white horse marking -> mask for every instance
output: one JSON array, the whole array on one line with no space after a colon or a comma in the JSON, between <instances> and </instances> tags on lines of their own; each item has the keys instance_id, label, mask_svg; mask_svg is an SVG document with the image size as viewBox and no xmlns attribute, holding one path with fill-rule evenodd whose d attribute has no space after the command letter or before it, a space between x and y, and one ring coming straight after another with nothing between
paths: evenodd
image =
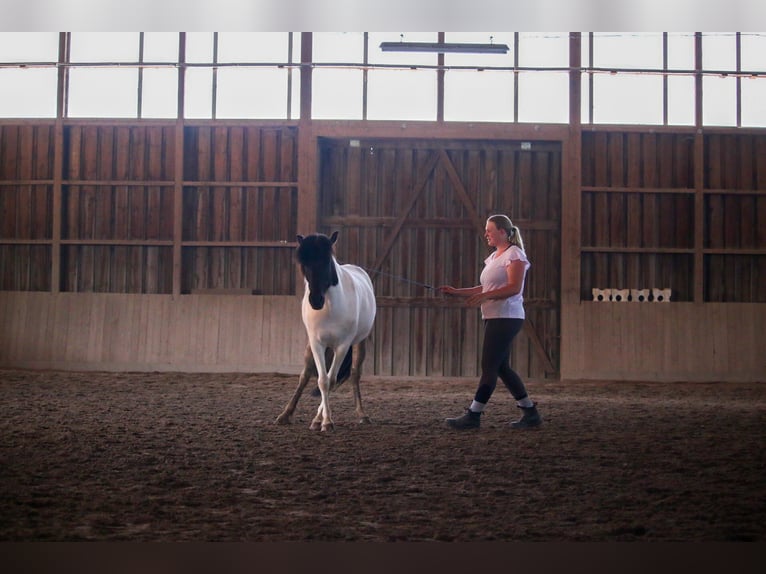
<instances>
[{"instance_id":1,"label":"white horse marking","mask_svg":"<svg viewBox=\"0 0 766 574\"><path fill-rule=\"evenodd\" d=\"M329 394L337 385L338 372L348 351L352 349L351 379L359 423L365 423L370 421L363 411L359 386L362 365L365 355L365 341L372 329L376 313L376 300L371 280L365 271L357 266L348 264L340 265L334 257L333 246L337 240L338 233L334 232L331 238L321 234L314 234L304 237L299 235L296 255L305 279L305 290L302 302L302 318L309 340L297 389L276 422L280 424L289 423L300 396L312 375L316 375L321 396L321 402L309 428L325 431L334 429L329 400ZM325 360L327 348L333 351L333 360L328 370Z\"/></svg>"}]
</instances>

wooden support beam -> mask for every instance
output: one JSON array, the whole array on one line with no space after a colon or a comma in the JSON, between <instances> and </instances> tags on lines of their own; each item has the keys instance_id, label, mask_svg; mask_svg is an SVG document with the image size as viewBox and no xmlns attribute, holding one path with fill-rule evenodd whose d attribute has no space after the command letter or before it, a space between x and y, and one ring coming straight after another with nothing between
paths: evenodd
<instances>
[{"instance_id":1,"label":"wooden support beam","mask_svg":"<svg viewBox=\"0 0 766 574\"><path fill-rule=\"evenodd\" d=\"M562 139L562 213L568 215L562 220L561 243L561 298L563 303L572 304L578 303L580 298L581 253L582 197L582 158L581 93L582 78L581 65L581 33L574 32L570 34L569 111L569 136Z\"/></svg>"},{"instance_id":2,"label":"wooden support beam","mask_svg":"<svg viewBox=\"0 0 766 574\"><path fill-rule=\"evenodd\" d=\"M694 274L693 301L700 305L704 300L704 204L705 200L704 193L704 179L705 175L704 160L703 106L702 47L702 33L696 32L695 37L695 121L696 132L694 139L694 180L696 193L694 210L695 214L694 229Z\"/></svg>"},{"instance_id":3,"label":"wooden support beam","mask_svg":"<svg viewBox=\"0 0 766 574\"><path fill-rule=\"evenodd\" d=\"M184 127L185 83L186 69L184 65L185 61L186 34L182 32L179 36L179 61L177 102L178 110L174 133L174 179L173 212L173 247L172 264L173 268L172 285L172 293L174 297L180 296L182 280L182 248L183 192L184 168Z\"/></svg>"}]
</instances>

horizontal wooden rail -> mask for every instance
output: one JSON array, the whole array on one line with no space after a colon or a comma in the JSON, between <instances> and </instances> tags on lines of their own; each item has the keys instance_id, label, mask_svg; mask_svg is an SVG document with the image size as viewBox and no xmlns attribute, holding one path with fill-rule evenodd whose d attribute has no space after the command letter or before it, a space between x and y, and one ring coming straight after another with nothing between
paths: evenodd
<instances>
[{"instance_id":1,"label":"horizontal wooden rail","mask_svg":"<svg viewBox=\"0 0 766 574\"><path fill-rule=\"evenodd\" d=\"M586 193L641 193L664 194L695 194L695 188L671 188L665 187L661 188L649 187L639 187L635 186L627 187L601 186L583 186L581 190Z\"/></svg>"}]
</instances>

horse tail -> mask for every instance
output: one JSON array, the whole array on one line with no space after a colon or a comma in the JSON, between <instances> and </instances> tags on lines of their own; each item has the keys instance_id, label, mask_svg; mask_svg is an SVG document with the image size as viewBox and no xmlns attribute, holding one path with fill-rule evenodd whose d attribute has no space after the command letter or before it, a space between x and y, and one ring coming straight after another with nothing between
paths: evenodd
<instances>
[{"instance_id":1,"label":"horse tail","mask_svg":"<svg viewBox=\"0 0 766 574\"><path fill-rule=\"evenodd\" d=\"M352 363L353 353L353 347L350 347L347 352L342 363L338 374L336 387L343 383L350 376Z\"/></svg>"},{"instance_id":2,"label":"horse tail","mask_svg":"<svg viewBox=\"0 0 766 574\"><path fill-rule=\"evenodd\" d=\"M349 347L349 348L339 370L336 384L330 389L331 391L337 389L343 382L349 378L351 370L353 355L353 347ZM332 351L327 348L326 355L326 364L330 364L332 360ZM310 395L317 397L321 395L318 387L315 387Z\"/></svg>"}]
</instances>

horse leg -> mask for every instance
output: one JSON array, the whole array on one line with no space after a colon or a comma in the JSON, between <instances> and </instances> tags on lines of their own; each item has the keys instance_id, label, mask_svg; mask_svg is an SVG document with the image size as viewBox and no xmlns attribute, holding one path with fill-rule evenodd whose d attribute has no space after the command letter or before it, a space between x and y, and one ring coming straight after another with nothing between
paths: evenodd
<instances>
[{"instance_id":1,"label":"horse leg","mask_svg":"<svg viewBox=\"0 0 766 574\"><path fill-rule=\"evenodd\" d=\"M280 415L276 418L275 424L290 424L292 421L292 416L304 389L312 376L317 377L317 371L310 345L307 345L304 355L304 364L299 379L298 385L291 398Z\"/></svg>"},{"instance_id":2,"label":"horse leg","mask_svg":"<svg viewBox=\"0 0 766 574\"><path fill-rule=\"evenodd\" d=\"M368 424L371 422L369 417L365 413L363 409L360 388L360 381L362 366L366 353L366 340L363 340L354 347L352 368L350 378L352 386L355 403L355 411L358 418L359 424Z\"/></svg>"},{"instance_id":3,"label":"horse leg","mask_svg":"<svg viewBox=\"0 0 766 574\"><path fill-rule=\"evenodd\" d=\"M310 341L311 349L317 371L317 383L321 397L317 412L310 425L310 430L333 430L334 427L332 422L328 399L329 397L330 381L325 364L325 354L326 348L317 342Z\"/></svg>"},{"instance_id":4,"label":"horse leg","mask_svg":"<svg viewBox=\"0 0 766 574\"><path fill-rule=\"evenodd\" d=\"M322 431L334 430L334 423L332 419L331 411L329 401L330 390L337 379L337 375L346 353L349 345L341 344L334 349L334 356L329 371L325 371L324 365L317 365L319 373L318 378L318 384L322 398L317 414L311 424L311 428L315 430L321 426ZM324 353L318 353L319 347L313 349L316 361L317 354L322 358Z\"/></svg>"}]
</instances>

